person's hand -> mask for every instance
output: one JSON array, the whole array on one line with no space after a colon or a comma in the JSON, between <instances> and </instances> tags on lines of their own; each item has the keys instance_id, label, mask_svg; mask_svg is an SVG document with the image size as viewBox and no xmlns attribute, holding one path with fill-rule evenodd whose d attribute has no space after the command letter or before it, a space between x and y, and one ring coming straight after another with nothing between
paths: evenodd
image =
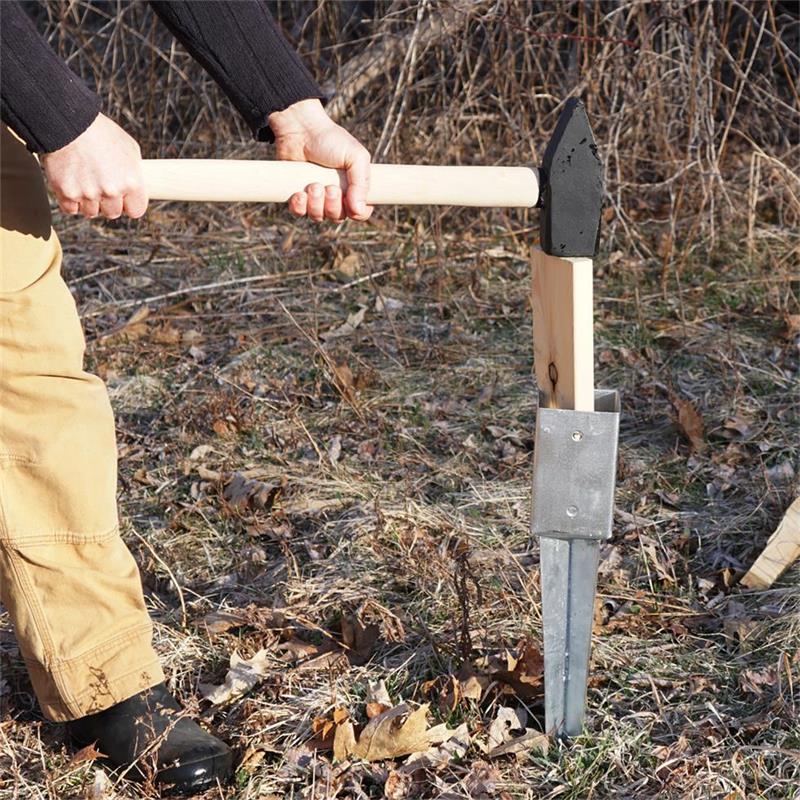
<instances>
[{"instance_id":1,"label":"person's hand","mask_svg":"<svg viewBox=\"0 0 800 800\"><path fill-rule=\"evenodd\" d=\"M367 220L374 209L366 203L369 186L370 154L354 137L328 117L319 101L315 99L301 101L280 112L271 113L268 122L275 136L277 155L280 160L305 161L346 171L348 187L344 196L338 185L323 186L319 183L312 183L291 197L288 204L290 211L298 216L307 216L318 222L324 219L339 221L347 217L358 220Z\"/></svg>"},{"instance_id":2,"label":"person's hand","mask_svg":"<svg viewBox=\"0 0 800 800\"><path fill-rule=\"evenodd\" d=\"M40 159L46 176L62 211L69 214L81 213L88 218L100 215L113 220L124 214L132 218L141 217L147 209L148 199L143 183L140 148L136 141L108 117L100 113L89 127L75 139L61 149L42 155Z\"/></svg>"}]
</instances>

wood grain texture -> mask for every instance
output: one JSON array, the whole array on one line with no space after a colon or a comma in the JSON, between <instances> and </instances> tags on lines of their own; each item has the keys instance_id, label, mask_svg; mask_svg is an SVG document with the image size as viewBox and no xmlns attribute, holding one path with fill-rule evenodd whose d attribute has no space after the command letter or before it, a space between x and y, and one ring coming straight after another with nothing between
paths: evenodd
<instances>
[{"instance_id":1,"label":"wood grain texture","mask_svg":"<svg viewBox=\"0 0 800 800\"><path fill-rule=\"evenodd\" d=\"M590 411L594 410L593 265L590 258L560 258L546 254L537 248L532 255L532 306L535 374L539 388L545 395L545 403L549 407Z\"/></svg>"},{"instance_id":2,"label":"wood grain texture","mask_svg":"<svg viewBox=\"0 0 800 800\"><path fill-rule=\"evenodd\" d=\"M244 160L159 159L143 161L144 182L151 199L162 200L228 202L285 202L295 193L314 183L348 187L344 172L303 162ZM539 199L539 182L538 169L526 167L429 166L377 164L372 166L368 203L375 205L445 205L483 207L533 207Z\"/></svg>"},{"instance_id":3,"label":"wood grain texture","mask_svg":"<svg viewBox=\"0 0 800 800\"><path fill-rule=\"evenodd\" d=\"M774 582L796 559L800 558L800 496L789 507L785 513L779 525L768 541L766 547L750 569L741 580L742 584L749 588L758 589L764 589L770 587Z\"/></svg>"}]
</instances>

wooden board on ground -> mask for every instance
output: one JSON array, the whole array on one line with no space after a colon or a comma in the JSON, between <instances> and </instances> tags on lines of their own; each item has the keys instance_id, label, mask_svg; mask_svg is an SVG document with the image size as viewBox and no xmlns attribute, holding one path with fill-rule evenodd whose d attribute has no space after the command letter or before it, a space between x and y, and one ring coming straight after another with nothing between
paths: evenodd
<instances>
[{"instance_id":1,"label":"wooden board on ground","mask_svg":"<svg viewBox=\"0 0 800 800\"><path fill-rule=\"evenodd\" d=\"M774 582L794 561L800 557L800 496L789 507L785 513L779 525L768 541L766 547L750 569L740 581L744 586L754 589L764 589L770 587Z\"/></svg>"},{"instance_id":2,"label":"wooden board on ground","mask_svg":"<svg viewBox=\"0 0 800 800\"><path fill-rule=\"evenodd\" d=\"M545 395L545 404L549 407L590 411L594 410L594 396L592 260L588 258L561 258L545 254L541 249L535 249L532 258L532 305L535 373L539 388Z\"/></svg>"}]
</instances>

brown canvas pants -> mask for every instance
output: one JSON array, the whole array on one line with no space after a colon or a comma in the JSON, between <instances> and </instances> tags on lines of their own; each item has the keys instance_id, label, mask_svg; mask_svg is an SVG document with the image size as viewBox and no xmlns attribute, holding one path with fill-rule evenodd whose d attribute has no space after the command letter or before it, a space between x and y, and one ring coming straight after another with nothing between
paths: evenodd
<instances>
[{"instance_id":1,"label":"brown canvas pants","mask_svg":"<svg viewBox=\"0 0 800 800\"><path fill-rule=\"evenodd\" d=\"M164 679L151 643L152 627L144 605L138 568L119 535L116 502L116 451L113 414L101 379L83 371L84 339L73 298L60 273L62 248L51 224L49 203L38 162L5 126L0 126L0 441L0 599L10 614L20 649L44 714L57 722L102 710Z\"/></svg>"}]
</instances>

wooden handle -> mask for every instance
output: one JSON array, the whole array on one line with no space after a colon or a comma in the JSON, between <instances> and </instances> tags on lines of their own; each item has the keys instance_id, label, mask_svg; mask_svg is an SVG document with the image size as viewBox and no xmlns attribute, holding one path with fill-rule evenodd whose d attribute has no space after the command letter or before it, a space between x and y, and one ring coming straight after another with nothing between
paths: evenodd
<instances>
[{"instance_id":1,"label":"wooden handle","mask_svg":"<svg viewBox=\"0 0 800 800\"><path fill-rule=\"evenodd\" d=\"M234 201L282 203L311 183L334 184L346 189L347 183L343 172L304 162L241 160L162 159L143 161L145 185L151 199L164 200L228 202ZM368 203L375 205L445 205L483 207L534 207L539 196L538 169L522 167L442 166L389 165L377 164L372 166Z\"/></svg>"}]
</instances>

